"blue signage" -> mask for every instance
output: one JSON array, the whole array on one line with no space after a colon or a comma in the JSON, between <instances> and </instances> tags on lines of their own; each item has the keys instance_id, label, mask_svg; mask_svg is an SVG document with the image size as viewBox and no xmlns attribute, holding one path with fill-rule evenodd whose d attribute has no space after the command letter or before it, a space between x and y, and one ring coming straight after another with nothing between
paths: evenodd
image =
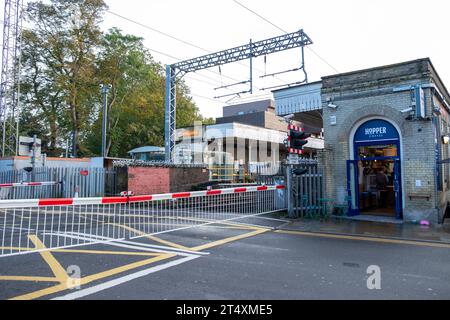
<instances>
[{"instance_id":1,"label":"blue signage","mask_svg":"<svg viewBox=\"0 0 450 320\"><path fill-rule=\"evenodd\" d=\"M372 120L363 124L357 131L355 135L355 143L366 142L378 141L399 140L399 134L397 130L393 125L386 121L382 120Z\"/></svg>"}]
</instances>

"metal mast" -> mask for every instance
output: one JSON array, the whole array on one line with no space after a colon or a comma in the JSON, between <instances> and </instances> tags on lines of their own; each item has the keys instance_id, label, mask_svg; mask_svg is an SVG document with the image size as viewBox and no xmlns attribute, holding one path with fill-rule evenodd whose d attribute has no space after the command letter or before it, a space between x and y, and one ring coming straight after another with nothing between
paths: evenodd
<instances>
[{"instance_id":1,"label":"metal mast","mask_svg":"<svg viewBox=\"0 0 450 320\"><path fill-rule=\"evenodd\" d=\"M1 143L1 153L2 157L9 156L17 154L18 124L18 109L20 90L20 65L22 30L22 18L23 0L5 0L2 55L0 91L0 122L2 138Z\"/></svg>"},{"instance_id":2,"label":"metal mast","mask_svg":"<svg viewBox=\"0 0 450 320\"><path fill-rule=\"evenodd\" d=\"M221 51L196 58L180 62L166 67L166 94L165 117L165 137L166 159L169 162L173 162L173 158L175 145L176 117L176 84L178 76L182 77L188 73L244 60L250 59L250 73L252 74L252 59L283 51L300 47L302 48L313 43L307 34L301 30L296 32L280 36L257 42L251 42L248 44L234 48ZM248 92L252 93L252 75L250 75L250 91ZM306 72L304 68L304 57L302 54L302 69Z\"/></svg>"}]
</instances>

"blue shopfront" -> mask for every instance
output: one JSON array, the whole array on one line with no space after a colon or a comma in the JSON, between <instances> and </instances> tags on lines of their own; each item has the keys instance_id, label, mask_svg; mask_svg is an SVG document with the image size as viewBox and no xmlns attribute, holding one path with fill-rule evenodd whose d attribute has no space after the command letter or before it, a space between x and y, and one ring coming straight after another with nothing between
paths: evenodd
<instances>
[{"instance_id":1,"label":"blue shopfront","mask_svg":"<svg viewBox=\"0 0 450 320\"><path fill-rule=\"evenodd\" d=\"M351 141L353 145L352 152L352 160L347 161L347 184L350 213L351 216L362 215L387 216L402 219L403 202L402 197L401 156L401 138L399 132L391 122L381 119L370 119L356 126L356 131L352 132Z\"/></svg>"}]
</instances>

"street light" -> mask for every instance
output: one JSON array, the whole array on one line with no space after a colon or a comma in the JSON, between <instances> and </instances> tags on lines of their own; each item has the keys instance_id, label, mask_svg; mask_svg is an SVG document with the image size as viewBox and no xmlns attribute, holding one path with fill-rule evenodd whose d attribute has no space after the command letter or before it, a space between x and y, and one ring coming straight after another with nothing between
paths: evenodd
<instances>
[{"instance_id":1,"label":"street light","mask_svg":"<svg viewBox=\"0 0 450 320\"><path fill-rule=\"evenodd\" d=\"M108 95L111 88L111 85L101 85L102 92L103 98L103 115L102 136L102 151L101 153L104 159L107 155L107 137L108 117L108 109L107 111L108 105Z\"/></svg>"}]
</instances>

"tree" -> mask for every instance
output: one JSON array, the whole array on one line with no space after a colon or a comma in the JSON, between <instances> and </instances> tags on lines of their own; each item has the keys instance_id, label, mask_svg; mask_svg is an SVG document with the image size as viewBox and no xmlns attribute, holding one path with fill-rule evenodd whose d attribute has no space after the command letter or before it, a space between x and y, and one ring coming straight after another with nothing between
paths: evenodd
<instances>
[{"instance_id":1,"label":"tree","mask_svg":"<svg viewBox=\"0 0 450 320\"><path fill-rule=\"evenodd\" d=\"M101 33L100 26L102 16L107 7L102 0L38 0L29 3L26 12L26 18L29 24L23 35L23 58L21 127L24 134L36 131L43 142L43 151L53 156L61 155L67 140L72 141L73 156L101 155L102 117L102 99L100 85L111 85L108 107L108 136L107 147L108 155L116 157L126 157L129 150L145 145L163 146L164 142L164 118L165 76L163 66L155 61L143 44L143 38L124 34L116 27L105 33ZM189 93L189 88L181 81L178 87L177 101L178 105L177 121L179 126L188 126L202 119Z\"/></svg>"},{"instance_id":2,"label":"tree","mask_svg":"<svg viewBox=\"0 0 450 320\"><path fill-rule=\"evenodd\" d=\"M92 100L98 87L96 59L96 51L102 39L102 34L99 26L103 12L107 8L103 0L50 0L49 4L42 1L29 2L26 12L26 19L31 23L31 30L25 30L24 34L23 61L25 78L24 83L24 93L26 97L24 111L29 115L36 117L42 117L42 123L48 127L50 152L56 151L59 138L73 135L73 153L75 157L81 148L81 154L85 152L80 143L86 128L90 125L92 117Z\"/></svg>"},{"instance_id":3,"label":"tree","mask_svg":"<svg viewBox=\"0 0 450 320\"><path fill-rule=\"evenodd\" d=\"M164 69L161 64L155 62L149 52L145 49L142 38L123 34L118 28L113 28L104 36L103 45L98 61L99 78L102 79L102 83L111 85L108 107L108 124L107 155L115 157L126 157L129 150L146 145L164 146L164 115L165 81ZM194 121L201 120L199 112L189 95L189 89L182 81L178 87L178 109L177 118L179 126L193 125ZM99 117L93 126L88 139L88 145L91 152L99 156L101 150L102 108L98 108Z\"/></svg>"}]
</instances>

